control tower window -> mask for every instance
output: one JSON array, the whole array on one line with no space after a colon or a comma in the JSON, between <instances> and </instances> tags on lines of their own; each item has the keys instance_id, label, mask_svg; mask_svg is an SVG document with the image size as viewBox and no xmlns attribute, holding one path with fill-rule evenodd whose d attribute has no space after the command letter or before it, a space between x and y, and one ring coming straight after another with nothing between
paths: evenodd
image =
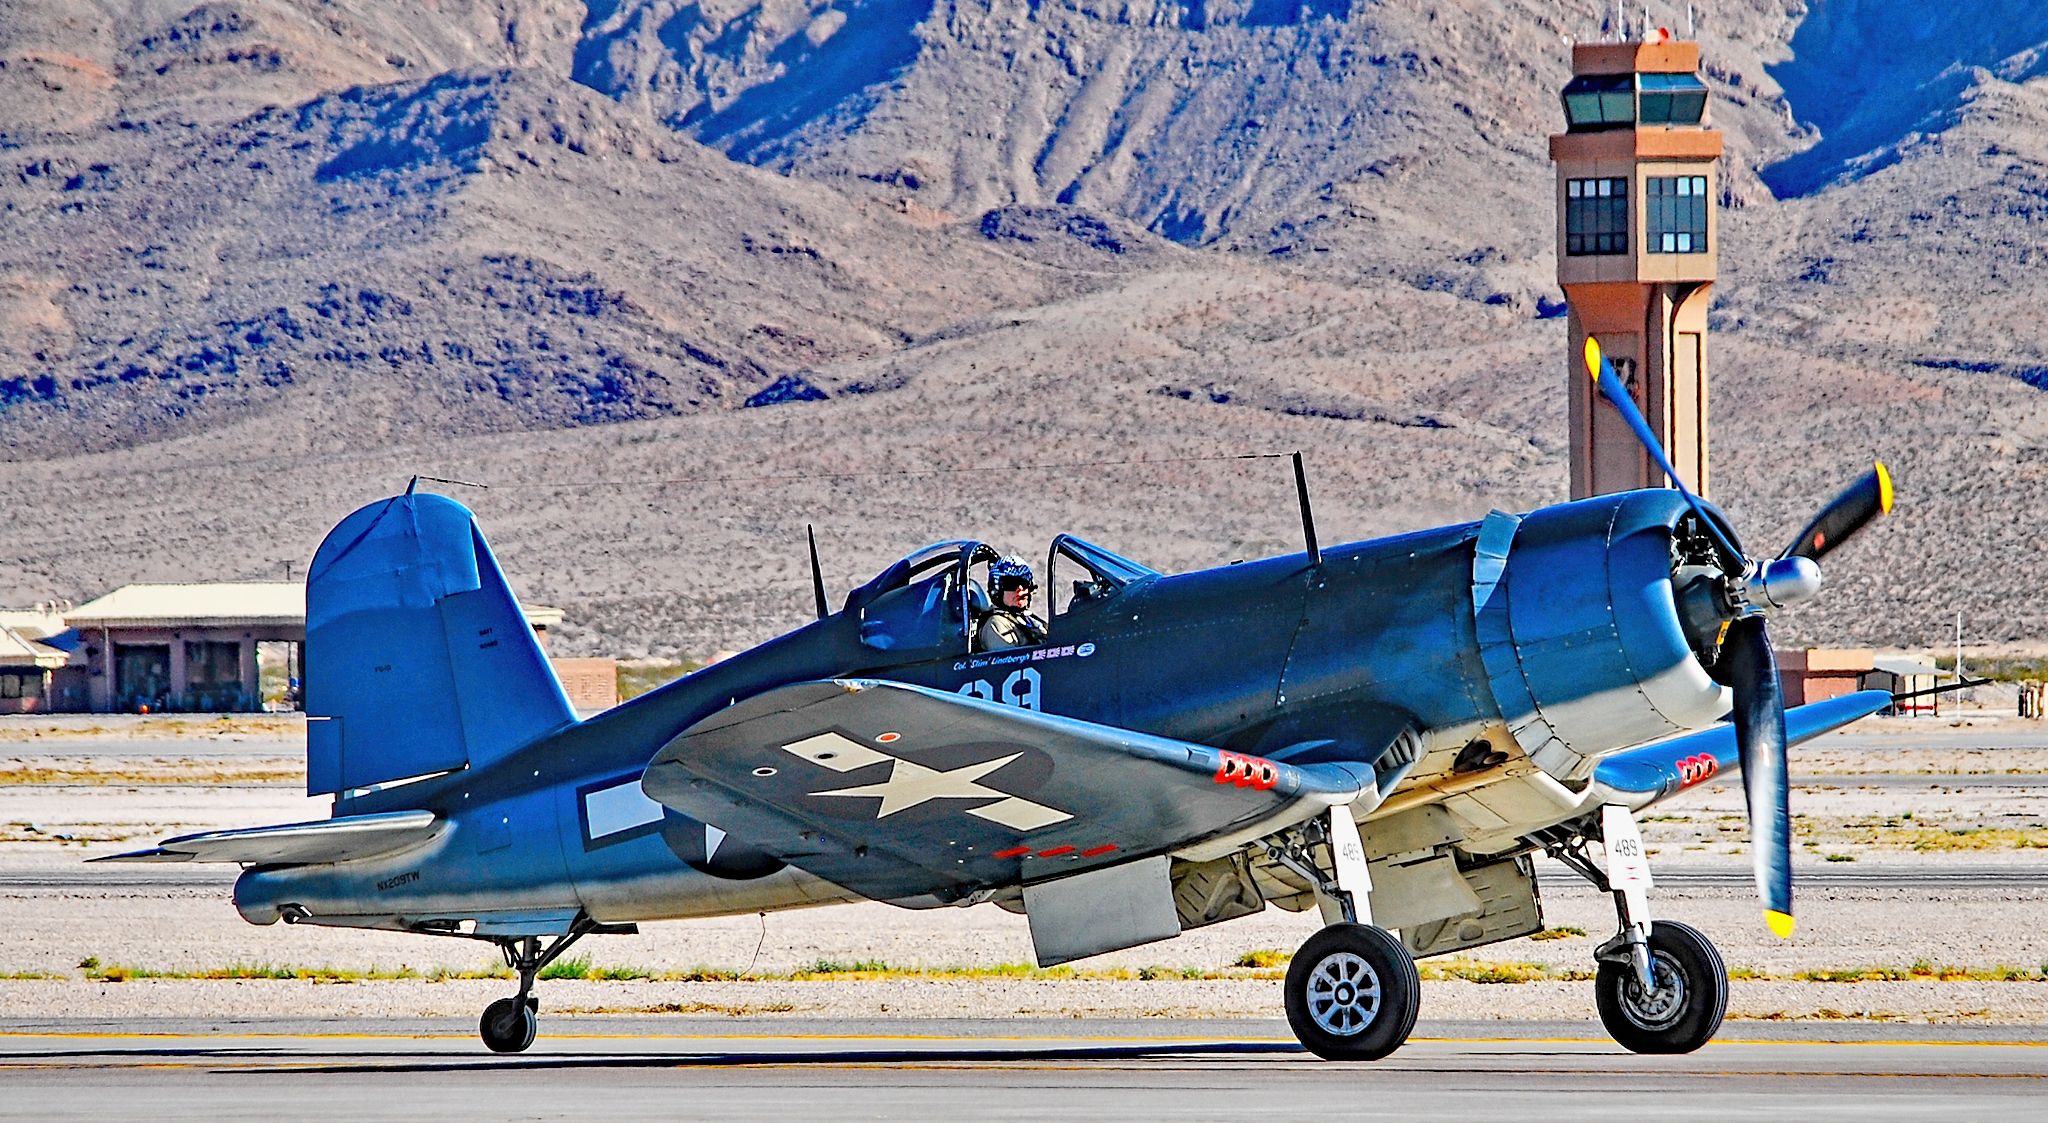
<instances>
[{"instance_id":1,"label":"control tower window","mask_svg":"<svg viewBox=\"0 0 2048 1123\"><path fill-rule=\"evenodd\" d=\"M1703 117L1707 93L1706 88L1699 78L1691 74L1646 73L1639 76L1640 88L1640 120L1645 124L1699 125Z\"/></svg>"},{"instance_id":2,"label":"control tower window","mask_svg":"<svg viewBox=\"0 0 2048 1123\"><path fill-rule=\"evenodd\" d=\"M1653 254L1703 253L1707 251L1707 181L1705 176L1653 177L1646 178L1647 205L1646 250Z\"/></svg>"},{"instance_id":3,"label":"control tower window","mask_svg":"<svg viewBox=\"0 0 2048 1123\"><path fill-rule=\"evenodd\" d=\"M1634 76L1630 74L1614 75L1583 75L1575 77L1567 84L1562 95L1568 123L1568 131L1575 132L1632 126L1636 118Z\"/></svg>"},{"instance_id":4,"label":"control tower window","mask_svg":"<svg viewBox=\"0 0 2048 1123\"><path fill-rule=\"evenodd\" d=\"M1583 178L1566 181L1566 251L1568 256L1619 254L1627 252L1629 180L1624 177Z\"/></svg>"}]
</instances>

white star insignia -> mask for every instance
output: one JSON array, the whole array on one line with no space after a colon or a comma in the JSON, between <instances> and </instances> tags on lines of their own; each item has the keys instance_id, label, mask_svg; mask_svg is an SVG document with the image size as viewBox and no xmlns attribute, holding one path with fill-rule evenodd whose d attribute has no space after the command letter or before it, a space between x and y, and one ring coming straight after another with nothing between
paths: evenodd
<instances>
[{"instance_id":1,"label":"white star insignia","mask_svg":"<svg viewBox=\"0 0 2048 1123\"><path fill-rule=\"evenodd\" d=\"M877 815L878 820L936 799L1012 798L1009 793L984 786L976 781L1018 759L1022 754L1013 755L941 771L901 758L892 758L891 776L882 783L811 793L816 796L859 797L879 797L881 802Z\"/></svg>"},{"instance_id":2,"label":"white star insignia","mask_svg":"<svg viewBox=\"0 0 2048 1123\"><path fill-rule=\"evenodd\" d=\"M1020 758L1022 753L947 770L934 769L869 747L836 732L825 732L782 747L788 752L817 766L843 773L888 761L892 764L889 778L881 783L810 793L814 796L878 798L877 820L936 799L973 799L997 801L965 809L965 813L1025 833L1072 819L1070 814L980 783L982 779Z\"/></svg>"}]
</instances>

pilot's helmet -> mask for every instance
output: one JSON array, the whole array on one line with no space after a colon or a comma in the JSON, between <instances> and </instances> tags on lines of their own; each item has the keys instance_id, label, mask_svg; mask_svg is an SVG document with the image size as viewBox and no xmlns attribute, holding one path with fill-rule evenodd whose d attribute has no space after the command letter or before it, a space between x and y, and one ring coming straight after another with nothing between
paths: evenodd
<instances>
[{"instance_id":1,"label":"pilot's helmet","mask_svg":"<svg viewBox=\"0 0 2048 1123\"><path fill-rule=\"evenodd\" d=\"M989 566L989 583L991 595L1000 603L1004 594L1016 588L1037 589L1037 583L1030 565L1016 555L1005 555L991 562Z\"/></svg>"}]
</instances>

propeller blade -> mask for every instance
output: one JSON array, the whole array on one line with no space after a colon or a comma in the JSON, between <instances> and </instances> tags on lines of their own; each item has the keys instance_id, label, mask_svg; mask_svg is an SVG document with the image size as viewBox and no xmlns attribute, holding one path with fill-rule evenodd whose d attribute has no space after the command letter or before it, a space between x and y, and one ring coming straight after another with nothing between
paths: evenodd
<instances>
[{"instance_id":1,"label":"propeller blade","mask_svg":"<svg viewBox=\"0 0 2048 1123\"><path fill-rule=\"evenodd\" d=\"M1708 517L1697 497L1687 488L1609 361L1603 354L1596 339L1588 334L1584 348L1584 360L1589 374L1602 395L1621 415L1645 450L1690 506L1712 539L1724 571L1733 577L1742 574L1746 566L1744 556L1715 520Z\"/></svg>"},{"instance_id":2,"label":"propeller blade","mask_svg":"<svg viewBox=\"0 0 2048 1123\"><path fill-rule=\"evenodd\" d=\"M1782 687L1764 616L1748 614L1729 623L1721 655L1726 660L1734 696L1733 721L1737 739L1749 821L1756 882L1771 932L1785 938L1793 932L1790 819L1786 729Z\"/></svg>"},{"instance_id":3,"label":"propeller blade","mask_svg":"<svg viewBox=\"0 0 2048 1123\"><path fill-rule=\"evenodd\" d=\"M1780 559L1798 556L1817 561L1826 554L1839 546L1880 515L1891 513L1894 496L1890 474L1883 462L1877 461L1871 470L1827 504L1780 555Z\"/></svg>"}]
</instances>

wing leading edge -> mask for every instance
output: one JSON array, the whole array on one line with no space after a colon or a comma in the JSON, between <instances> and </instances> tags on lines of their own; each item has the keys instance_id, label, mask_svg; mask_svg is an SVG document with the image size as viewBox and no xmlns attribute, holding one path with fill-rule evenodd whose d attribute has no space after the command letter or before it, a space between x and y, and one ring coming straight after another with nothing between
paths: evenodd
<instances>
[{"instance_id":1,"label":"wing leading edge","mask_svg":"<svg viewBox=\"0 0 2048 1123\"><path fill-rule=\"evenodd\" d=\"M1724 724L1624 751L1603 759L1595 769L1594 782L1625 798L1620 800L1640 809L1723 772L1740 771L1739 749L1733 725ZM1868 689L1785 710L1788 742L1795 745L1842 727L1891 705L1892 694Z\"/></svg>"},{"instance_id":2,"label":"wing leading edge","mask_svg":"<svg viewBox=\"0 0 2048 1123\"><path fill-rule=\"evenodd\" d=\"M874 899L915 906L951 903L988 889L1050 879L1177 849L1272 820L1274 828L1357 798L1371 782L1371 768L1359 763L1286 764L904 684L869 679L795 683L743 701L685 731L656 754L642 780L647 794L674 810L736 834L785 862Z\"/></svg>"}]
</instances>

